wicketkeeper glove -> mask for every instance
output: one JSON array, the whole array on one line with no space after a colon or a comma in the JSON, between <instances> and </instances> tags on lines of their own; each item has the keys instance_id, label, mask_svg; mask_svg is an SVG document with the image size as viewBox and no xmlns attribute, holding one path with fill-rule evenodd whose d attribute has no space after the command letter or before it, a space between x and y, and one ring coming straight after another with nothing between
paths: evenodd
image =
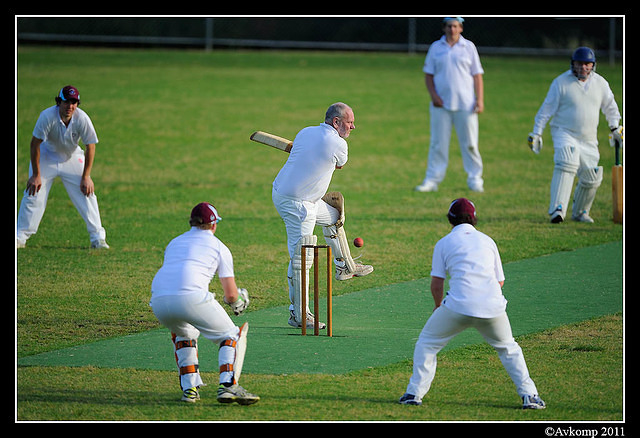
<instances>
[{"instance_id":1,"label":"wicketkeeper glove","mask_svg":"<svg viewBox=\"0 0 640 438\"><path fill-rule=\"evenodd\" d=\"M238 298L235 302L231 303L228 302L226 296L223 299L224 302L229 305L232 310L236 316L241 315L248 307L250 302L247 289L242 288L238 288Z\"/></svg>"},{"instance_id":2,"label":"wicketkeeper glove","mask_svg":"<svg viewBox=\"0 0 640 438\"><path fill-rule=\"evenodd\" d=\"M541 149L542 149L543 143L542 137L538 134L530 133L528 137L528 145L533 152L537 154L539 154Z\"/></svg>"},{"instance_id":3,"label":"wicketkeeper glove","mask_svg":"<svg viewBox=\"0 0 640 438\"><path fill-rule=\"evenodd\" d=\"M615 147L617 141L622 148L623 144L623 127L621 126L617 126L619 127L611 128L611 131L609 135L609 143L611 147Z\"/></svg>"}]
</instances>

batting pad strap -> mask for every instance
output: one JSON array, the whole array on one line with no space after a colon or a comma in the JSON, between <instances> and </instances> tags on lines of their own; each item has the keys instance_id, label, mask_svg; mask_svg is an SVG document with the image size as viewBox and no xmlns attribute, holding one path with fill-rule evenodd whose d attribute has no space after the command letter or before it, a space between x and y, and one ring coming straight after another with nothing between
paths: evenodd
<instances>
[{"instance_id":1,"label":"batting pad strap","mask_svg":"<svg viewBox=\"0 0 640 438\"><path fill-rule=\"evenodd\" d=\"M235 349L238 342L232 339L228 339L220 343L220 347L218 348L220 349L224 347L230 347Z\"/></svg>"},{"instance_id":2,"label":"batting pad strap","mask_svg":"<svg viewBox=\"0 0 640 438\"><path fill-rule=\"evenodd\" d=\"M189 365L183 366L179 368L180 375L190 374L193 373L197 373L199 368L199 365L195 364L197 365Z\"/></svg>"},{"instance_id":3,"label":"batting pad strap","mask_svg":"<svg viewBox=\"0 0 640 438\"><path fill-rule=\"evenodd\" d=\"M234 371L234 367L233 364L222 364L224 365L220 365L219 370L220 373L227 372L232 372Z\"/></svg>"},{"instance_id":4,"label":"batting pad strap","mask_svg":"<svg viewBox=\"0 0 640 438\"><path fill-rule=\"evenodd\" d=\"M193 339L189 340L174 341L175 345L175 349L177 350L190 347L193 348L197 348L197 340Z\"/></svg>"}]
</instances>

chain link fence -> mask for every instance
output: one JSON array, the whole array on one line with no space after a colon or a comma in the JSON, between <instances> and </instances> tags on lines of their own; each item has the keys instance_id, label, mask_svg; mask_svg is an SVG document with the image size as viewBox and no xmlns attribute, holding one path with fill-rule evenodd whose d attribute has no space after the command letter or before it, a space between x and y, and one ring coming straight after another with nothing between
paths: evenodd
<instances>
[{"instance_id":1,"label":"chain link fence","mask_svg":"<svg viewBox=\"0 0 640 438\"><path fill-rule=\"evenodd\" d=\"M202 48L206 50L229 48L256 48L370 51L425 52L431 43L442 36L442 17L30 17L16 17L16 36L18 44L58 44L146 47L177 47ZM463 35L475 43L481 54L536 55L565 56L579 46L585 45L594 49L600 58L622 58L624 39L624 16L596 17L472 17L465 17Z\"/></svg>"}]
</instances>

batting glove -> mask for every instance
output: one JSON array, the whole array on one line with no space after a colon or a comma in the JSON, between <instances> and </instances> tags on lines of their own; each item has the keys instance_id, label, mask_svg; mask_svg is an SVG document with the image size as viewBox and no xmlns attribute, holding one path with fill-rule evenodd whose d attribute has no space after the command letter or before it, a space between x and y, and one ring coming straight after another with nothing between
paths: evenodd
<instances>
[{"instance_id":1,"label":"batting glove","mask_svg":"<svg viewBox=\"0 0 640 438\"><path fill-rule=\"evenodd\" d=\"M541 150L543 145L543 141L541 136L537 134L531 133L530 133L528 137L528 145L532 151L536 154L539 154Z\"/></svg>"},{"instance_id":2,"label":"batting glove","mask_svg":"<svg viewBox=\"0 0 640 438\"><path fill-rule=\"evenodd\" d=\"M616 145L616 141L622 148L623 144L623 126L619 126L615 128L612 128L610 133L609 136L609 143L612 148Z\"/></svg>"}]
</instances>

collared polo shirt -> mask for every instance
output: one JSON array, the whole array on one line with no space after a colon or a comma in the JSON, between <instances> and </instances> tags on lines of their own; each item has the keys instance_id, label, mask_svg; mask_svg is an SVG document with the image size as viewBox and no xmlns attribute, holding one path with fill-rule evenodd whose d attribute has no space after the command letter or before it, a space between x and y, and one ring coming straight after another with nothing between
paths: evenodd
<instances>
[{"instance_id":1,"label":"collared polo shirt","mask_svg":"<svg viewBox=\"0 0 640 438\"><path fill-rule=\"evenodd\" d=\"M436 41L430 46L426 56L423 68L423 72L434 76L434 84L437 92L444 102L444 108L451 111L465 110L470 111L474 109L476 100L475 95L473 76L484 73L476 47L472 42L461 36L457 43L451 46L446 42L444 34L440 39Z\"/></svg>"},{"instance_id":2,"label":"collared polo shirt","mask_svg":"<svg viewBox=\"0 0 640 438\"><path fill-rule=\"evenodd\" d=\"M210 282L216 273L219 278L234 277L233 262L230 250L209 230L202 230L192 226L190 230L174 238L165 249L163 265L156 274L152 282L152 293L154 297L165 295L182 295L197 292L208 291Z\"/></svg>"},{"instance_id":3,"label":"collared polo shirt","mask_svg":"<svg viewBox=\"0 0 640 438\"><path fill-rule=\"evenodd\" d=\"M273 187L279 195L305 201L316 202L326 193L336 166L343 166L348 161L348 149L347 142L341 138L335 128L325 123L315 126L311 126L303 129L296 135L291 152L286 162L274 180Z\"/></svg>"},{"instance_id":4,"label":"collared polo shirt","mask_svg":"<svg viewBox=\"0 0 640 438\"><path fill-rule=\"evenodd\" d=\"M85 144L94 144L98 143L98 138L93 125L89 117L84 111L79 108L75 109L68 127L63 123L59 114L59 109L56 105L43 110L40 114L33 131L33 136L43 141L41 145L41 151L60 162L67 161L78 150L80 140Z\"/></svg>"},{"instance_id":5,"label":"collared polo shirt","mask_svg":"<svg viewBox=\"0 0 640 438\"><path fill-rule=\"evenodd\" d=\"M454 227L451 232L437 242L433 252L431 276L442 278L449 276L449 288L443 303L448 309L465 315L482 318L490 318L498 316L505 311L507 302L503 295L499 282L504 281L504 275L500 257L496 244L489 236L477 230L471 224L461 224Z\"/></svg>"}]
</instances>

